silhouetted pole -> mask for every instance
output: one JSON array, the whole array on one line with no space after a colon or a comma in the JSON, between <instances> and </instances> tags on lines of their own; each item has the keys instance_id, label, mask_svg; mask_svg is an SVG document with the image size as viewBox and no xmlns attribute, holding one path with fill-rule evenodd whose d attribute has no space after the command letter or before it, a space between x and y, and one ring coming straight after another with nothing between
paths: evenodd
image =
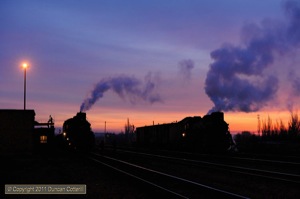
<instances>
[{"instance_id":1,"label":"silhouetted pole","mask_svg":"<svg viewBox=\"0 0 300 199\"><path fill-rule=\"evenodd\" d=\"M257 117L258 121L258 134L260 137L260 127L261 129L260 124L260 115L258 113Z\"/></svg>"},{"instance_id":2,"label":"silhouetted pole","mask_svg":"<svg viewBox=\"0 0 300 199\"><path fill-rule=\"evenodd\" d=\"M24 73L24 110L26 110L26 70L28 66L26 63L23 63Z\"/></svg>"}]
</instances>

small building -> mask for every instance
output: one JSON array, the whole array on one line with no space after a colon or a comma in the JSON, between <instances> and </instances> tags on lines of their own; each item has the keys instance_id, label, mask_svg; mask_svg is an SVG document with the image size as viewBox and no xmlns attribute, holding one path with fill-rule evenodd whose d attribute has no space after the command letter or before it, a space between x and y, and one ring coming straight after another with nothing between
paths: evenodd
<instances>
[{"instance_id":1,"label":"small building","mask_svg":"<svg viewBox=\"0 0 300 199\"><path fill-rule=\"evenodd\" d=\"M33 153L33 137L35 118L35 110L25 110L5 109L1 109L0 112L0 155L6 154L27 153Z\"/></svg>"},{"instance_id":2,"label":"small building","mask_svg":"<svg viewBox=\"0 0 300 199\"><path fill-rule=\"evenodd\" d=\"M51 115L50 118L48 122L47 123L43 123L35 122L34 129L33 137L34 147L34 151L36 152L40 152L44 153L45 152L49 152L53 149L53 145L55 141L55 130L53 121Z\"/></svg>"},{"instance_id":3,"label":"small building","mask_svg":"<svg viewBox=\"0 0 300 199\"><path fill-rule=\"evenodd\" d=\"M35 110L27 110L5 109L0 109L0 155L13 154L31 154L36 151L44 151L50 149L54 141L54 124L52 120L45 123L39 123L35 121Z\"/></svg>"}]
</instances>

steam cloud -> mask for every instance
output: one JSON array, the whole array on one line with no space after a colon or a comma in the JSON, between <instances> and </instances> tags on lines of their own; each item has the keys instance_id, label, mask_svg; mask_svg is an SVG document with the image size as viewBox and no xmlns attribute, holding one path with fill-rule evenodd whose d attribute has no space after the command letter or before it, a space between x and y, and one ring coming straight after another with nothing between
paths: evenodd
<instances>
[{"instance_id":1,"label":"steam cloud","mask_svg":"<svg viewBox=\"0 0 300 199\"><path fill-rule=\"evenodd\" d=\"M124 99L128 98L131 103L134 104L139 101L143 101L148 102L152 104L153 103L162 101L160 96L155 92L156 82L159 81L158 76L153 76L152 73L148 73L145 77L144 82L141 81L135 77L123 76L112 77L103 79L97 83L93 89L90 94L83 102L80 107L80 111L86 111L90 109L97 100L103 97L104 93L110 90L114 91L120 98Z\"/></svg>"},{"instance_id":2,"label":"steam cloud","mask_svg":"<svg viewBox=\"0 0 300 199\"><path fill-rule=\"evenodd\" d=\"M285 22L263 21L261 25L249 24L243 27L243 46L235 46L228 44L222 46L222 47L211 52L211 57L214 61L210 66L205 82L205 91L214 104L214 107L208 112L217 111L240 111L249 112L256 111L266 105L266 103L275 97L279 86L279 81L277 76L269 74L266 69L273 64L276 56L285 54L290 52L298 47L300 42L300 10L299 1L290 0L284 2L283 7L286 13L287 19ZM300 86L299 79L295 79L293 85L294 91L300 92L299 86Z\"/></svg>"},{"instance_id":3,"label":"steam cloud","mask_svg":"<svg viewBox=\"0 0 300 199\"><path fill-rule=\"evenodd\" d=\"M293 94L296 96L300 96L300 78L297 78L293 80L292 84Z\"/></svg>"},{"instance_id":4,"label":"steam cloud","mask_svg":"<svg viewBox=\"0 0 300 199\"><path fill-rule=\"evenodd\" d=\"M186 59L179 62L179 71L180 75L182 75L184 79L190 79L191 77L191 71L194 67L194 62L190 59Z\"/></svg>"}]
</instances>

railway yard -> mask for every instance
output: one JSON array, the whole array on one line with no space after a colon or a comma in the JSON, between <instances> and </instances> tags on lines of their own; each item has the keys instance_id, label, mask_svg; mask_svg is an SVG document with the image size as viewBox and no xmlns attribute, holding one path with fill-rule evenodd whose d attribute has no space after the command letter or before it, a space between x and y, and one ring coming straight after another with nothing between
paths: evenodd
<instances>
[{"instance_id":1,"label":"railway yard","mask_svg":"<svg viewBox=\"0 0 300 199\"><path fill-rule=\"evenodd\" d=\"M103 150L96 150L90 153L82 153L58 151L49 155L39 154L33 156L3 157L5 159L1 173L3 184L87 184L87 195L59 195L59 198L152 198L156 197L163 198L299 198L300 190L300 156L244 154L239 153L231 154L200 154L137 148L117 148L105 146ZM6 198L40 198L40 195L2 195ZM57 195L43 195L43 198L57 198Z\"/></svg>"}]
</instances>

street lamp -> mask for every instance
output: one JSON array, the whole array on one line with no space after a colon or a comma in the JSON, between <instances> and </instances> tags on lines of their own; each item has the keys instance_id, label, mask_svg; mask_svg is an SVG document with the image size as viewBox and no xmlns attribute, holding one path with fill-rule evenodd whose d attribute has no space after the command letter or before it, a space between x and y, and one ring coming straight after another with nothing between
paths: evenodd
<instances>
[{"instance_id":1,"label":"street lamp","mask_svg":"<svg viewBox=\"0 0 300 199\"><path fill-rule=\"evenodd\" d=\"M26 110L26 69L28 68L28 64L27 63L23 63L22 66L24 70L24 110Z\"/></svg>"}]
</instances>

